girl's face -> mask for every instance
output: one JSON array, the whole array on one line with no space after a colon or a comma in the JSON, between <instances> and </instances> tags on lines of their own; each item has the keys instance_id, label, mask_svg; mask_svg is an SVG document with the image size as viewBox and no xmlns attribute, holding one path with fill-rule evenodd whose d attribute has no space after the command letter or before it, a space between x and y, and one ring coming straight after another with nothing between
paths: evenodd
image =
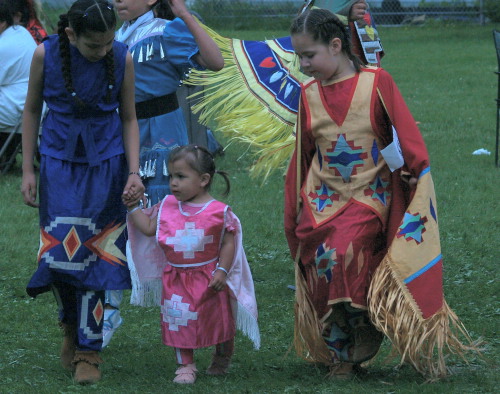
<instances>
[{"instance_id":1,"label":"girl's face","mask_svg":"<svg viewBox=\"0 0 500 394\"><path fill-rule=\"evenodd\" d=\"M335 38L327 45L319 41L314 41L309 33L300 33L292 35L291 39L293 47L300 60L300 65L304 73L318 80L327 80L332 78L338 70L339 64L339 54L341 51L341 43L339 38Z\"/></svg>"},{"instance_id":2,"label":"girl's face","mask_svg":"<svg viewBox=\"0 0 500 394\"><path fill-rule=\"evenodd\" d=\"M134 20L147 12L156 4L157 0L114 0L114 5L118 15L121 20L126 21Z\"/></svg>"},{"instance_id":3,"label":"girl's face","mask_svg":"<svg viewBox=\"0 0 500 394\"><path fill-rule=\"evenodd\" d=\"M96 62L104 58L111 49L113 44L115 34L114 29L109 30L106 32L95 32L89 31L77 37L72 28L71 27L67 27L66 30L70 43L75 46L86 59L91 62Z\"/></svg>"},{"instance_id":4,"label":"girl's face","mask_svg":"<svg viewBox=\"0 0 500 394\"><path fill-rule=\"evenodd\" d=\"M168 166L170 177L170 185L171 193L175 196L177 200L184 202L192 202L196 203L204 197L206 193L206 187L210 178L210 174L200 174L192 168L185 159L182 158L170 163Z\"/></svg>"}]
</instances>

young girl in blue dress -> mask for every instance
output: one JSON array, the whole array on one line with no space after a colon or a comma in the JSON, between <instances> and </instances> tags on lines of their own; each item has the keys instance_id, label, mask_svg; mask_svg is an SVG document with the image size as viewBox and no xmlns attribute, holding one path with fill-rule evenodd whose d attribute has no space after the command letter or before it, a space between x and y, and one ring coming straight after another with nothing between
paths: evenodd
<instances>
[{"instance_id":1,"label":"young girl in blue dress","mask_svg":"<svg viewBox=\"0 0 500 394\"><path fill-rule=\"evenodd\" d=\"M61 361L64 368L75 371L75 380L80 383L93 383L101 378L98 364L102 362L98 354L102 345L104 294L105 289L130 289L130 278L125 255L126 230L125 219L126 211L120 203L123 196L126 201L137 202L142 198L144 189L139 174L139 135L134 106L134 80L133 63L125 45L114 41L116 19L112 5L104 0L77 0L66 14L60 16L57 35L52 35L36 49L31 67L28 94L23 117L23 176L21 189L26 205L39 208L40 222L40 247L38 255L38 268L27 286L28 295L35 297L41 293L52 290L59 305L59 319L64 331ZM43 101L47 104L48 112L44 120L40 145L41 161L37 204L37 183L33 163Z\"/></svg>"}]
</instances>

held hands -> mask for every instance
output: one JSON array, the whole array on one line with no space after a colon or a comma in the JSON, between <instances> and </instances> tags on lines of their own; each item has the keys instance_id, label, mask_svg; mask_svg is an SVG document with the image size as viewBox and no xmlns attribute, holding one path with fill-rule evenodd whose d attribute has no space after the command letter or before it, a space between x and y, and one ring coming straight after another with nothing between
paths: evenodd
<instances>
[{"instance_id":1,"label":"held hands","mask_svg":"<svg viewBox=\"0 0 500 394\"><path fill-rule=\"evenodd\" d=\"M208 287L218 292L224 289L226 285L227 275L224 271L220 269L216 269L213 274L213 277Z\"/></svg>"},{"instance_id":2,"label":"held hands","mask_svg":"<svg viewBox=\"0 0 500 394\"><path fill-rule=\"evenodd\" d=\"M145 188L139 176L135 173L131 173L128 178L127 183L122 194L122 201L127 207L131 207L139 204L140 201L144 198L144 194Z\"/></svg>"},{"instance_id":3,"label":"held hands","mask_svg":"<svg viewBox=\"0 0 500 394\"><path fill-rule=\"evenodd\" d=\"M23 171L22 181L21 188L21 192L23 196L24 202L27 205L36 208L40 206L36 202L37 192L37 184L36 177L34 172L27 172Z\"/></svg>"}]
</instances>

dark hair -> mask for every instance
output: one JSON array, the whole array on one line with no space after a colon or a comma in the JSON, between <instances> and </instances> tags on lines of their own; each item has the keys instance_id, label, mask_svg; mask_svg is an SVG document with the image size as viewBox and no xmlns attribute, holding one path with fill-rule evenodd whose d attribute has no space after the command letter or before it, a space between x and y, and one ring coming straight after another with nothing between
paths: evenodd
<instances>
[{"instance_id":1,"label":"dark hair","mask_svg":"<svg viewBox=\"0 0 500 394\"><path fill-rule=\"evenodd\" d=\"M11 0L12 5L14 14L19 13L21 14L20 24L26 26L30 19L34 19L38 21L37 13L34 4L32 0Z\"/></svg>"},{"instance_id":2,"label":"dark hair","mask_svg":"<svg viewBox=\"0 0 500 394\"><path fill-rule=\"evenodd\" d=\"M12 1L4 0L0 0L0 22L6 22L8 27L12 26L14 22L13 19L14 13L15 15L15 10L13 6Z\"/></svg>"},{"instance_id":3,"label":"dark hair","mask_svg":"<svg viewBox=\"0 0 500 394\"><path fill-rule=\"evenodd\" d=\"M155 3L154 8L154 12L156 17L162 19L171 20L175 19L175 15L171 9L171 8L167 0L159 0Z\"/></svg>"},{"instance_id":4,"label":"dark hair","mask_svg":"<svg viewBox=\"0 0 500 394\"><path fill-rule=\"evenodd\" d=\"M60 15L58 25L58 32L63 75L66 89L75 99L80 106L85 106L85 104L76 94L73 87L70 69L71 64L69 40L65 31L66 27L71 27L77 37L88 32L106 32L110 30L115 30L116 24L116 17L112 6L107 0L76 0L67 13ZM114 63L114 56L112 48L106 55L105 58L108 81L108 90L106 99L109 103L111 99L111 91L115 84Z\"/></svg>"},{"instance_id":5,"label":"dark hair","mask_svg":"<svg viewBox=\"0 0 500 394\"><path fill-rule=\"evenodd\" d=\"M220 175L224 178L226 186L223 196L227 196L230 191L230 183L228 174L224 171L216 170L214 156L204 147L192 144L176 147L171 153L168 160L168 164L172 163L180 159L184 159L192 169L201 175L207 173L210 175L210 180L206 187L209 191L215 173Z\"/></svg>"},{"instance_id":6,"label":"dark hair","mask_svg":"<svg viewBox=\"0 0 500 394\"><path fill-rule=\"evenodd\" d=\"M314 41L318 41L328 46L333 38L338 38L341 40L342 52L353 62L356 72L360 72L362 64L358 57L352 53L351 46L351 38L347 28L331 11L324 9L310 9L301 14L294 19L290 28L290 34L309 34Z\"/></svg>"}]
</instances>

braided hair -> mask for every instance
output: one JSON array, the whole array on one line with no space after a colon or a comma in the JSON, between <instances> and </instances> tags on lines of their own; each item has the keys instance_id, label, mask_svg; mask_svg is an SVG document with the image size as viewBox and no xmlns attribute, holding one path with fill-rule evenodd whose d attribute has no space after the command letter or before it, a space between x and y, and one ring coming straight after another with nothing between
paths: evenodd
<instances>
[{"instance_id":1,"label":"braided hair","mask_svg":"<svg viewBox=\"0 0 500 394\"><path fill-rule=\"evenodd\" d=\"M290 30L291 35L298 34L309 34L314 41L318 41L328 46L333 39L338 38L341 40L342 52L352 61L356 71L359 73L362 65L362 63L357 56L353 54L351 47L351 41L349 32L346 26L331 12L325 9L310 9L297 16L292 23Z\"/></svg>"},{"instance_id":2,"label":"braided hair","mask_svg":"<svg viewBox=\"0 0 500 394\"><path fill-rule=\"evenodd\" d=\"M79 106L84 107L85 103L78 97L74 89L71 72L70 42L65 30L67 27L71 27L77 37L88 32L106 32L110 30L115 30L116 24L116 17L112 5L106 0L76 0L67 13L60 15L58 23L58 31L60 50L60 55L62 62L62 71L66 89L76 101ZM108 82L108 87L106 101L110 103L111 97L111 92L115 84L114 61L113 48L105 56L106 71Z\"/></svg>"},{"instance_id":3,"label":"braided hair","mask_svg":"<svg viewBox=\"0 0 500 394\"><path fill-rule=\"evenodd\" d=\"M206 148L198 145L190 144L188 145L180 146L172 150L168 159L168 165L180 159L184 159L192 169L201 175L207 173L210 175L210 179L205 189L209 191L213 178L216 173L222 176L224 179L226 187L223 195L224 197L228 195L230 191L230 184L228 172L216 170L214 157Z\"/></svg>"}]
</instances>

